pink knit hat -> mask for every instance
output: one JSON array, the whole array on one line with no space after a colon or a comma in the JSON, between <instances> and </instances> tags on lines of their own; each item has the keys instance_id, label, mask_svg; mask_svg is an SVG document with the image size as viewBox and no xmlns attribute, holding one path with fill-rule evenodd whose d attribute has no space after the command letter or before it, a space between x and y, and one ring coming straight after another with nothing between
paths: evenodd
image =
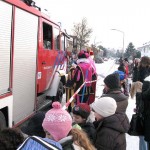
<instances>
[{"instance_id":1,"label":"pink knit hat","mask_svg":"<svg viewBox=\"0 0 150 150\"><path fill-rule=\"evenodd\" d=\"M63 138L67 136L72 127L72 119L70 115L67 111L62 109L61 106L62 105L58 102L53 102L52 106L53 108L47 112L44 119L42 124L43 128L51 134L54 139L54 140L58 141Z\"/></svg>"}]
</instances>

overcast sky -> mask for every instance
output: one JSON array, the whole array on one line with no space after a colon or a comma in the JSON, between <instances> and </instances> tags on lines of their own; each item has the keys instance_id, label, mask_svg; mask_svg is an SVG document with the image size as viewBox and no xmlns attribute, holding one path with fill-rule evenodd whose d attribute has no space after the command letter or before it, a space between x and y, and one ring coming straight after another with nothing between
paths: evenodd
<instances>
[{"instance_id":1,"label":"overcast sky","mask_svg":"<svg viewBox=\"0 0 150 150\"><path fill-rule=\"evenodd\" d=\"M123 48L123 35L121 32L110 30L113 29L117 29L123 31L125 36L124 35L125 49L131 41L136 48L143 45L143 43L150 41L150 0L34 0L36 4L48 10L52 19L62 23L62 27L66 29L70 34L74 23L81 22L82 18L86 17L88 22L88 26L93 29L93 33L91 38L91 42L101 43L104 47L109 48Z\"/></svg>"}]
</instances>

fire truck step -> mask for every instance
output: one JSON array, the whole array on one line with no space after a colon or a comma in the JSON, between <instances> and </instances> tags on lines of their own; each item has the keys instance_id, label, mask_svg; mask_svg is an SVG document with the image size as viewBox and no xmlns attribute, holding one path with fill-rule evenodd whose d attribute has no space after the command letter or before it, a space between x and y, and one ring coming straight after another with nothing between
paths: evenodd
<instances>
[{"instance_id":1,"label":"fire truck step","mask_svg":"<svg viewBox=\"0 0 150 150\"><path fill-rule=\"evenodd\" d=\"M47 99L45 94L42 95L38 96L37 106L37 110L40 110L45 107L49 105L50 107L52 103L52 99Z\"/></svg>"}]
</instances>

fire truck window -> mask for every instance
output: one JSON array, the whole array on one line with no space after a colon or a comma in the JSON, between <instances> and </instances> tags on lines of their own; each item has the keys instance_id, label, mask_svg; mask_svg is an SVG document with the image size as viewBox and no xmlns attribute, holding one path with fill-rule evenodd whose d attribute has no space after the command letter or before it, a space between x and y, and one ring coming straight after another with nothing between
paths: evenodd
<instances>
[{"instance_id":1,"label":"fire truck window","mask_svg":"<svg viewBox=\"0 0 150 150\"><path fill-rule=\"evenodd\" d=\"M59 30L55 28L54 29L54 43L55 41L54 45L55 43L55 48L56 50L60 50L60 37Z\"/></svg>"},{"instance_id":2,"label":"fire truck window","mask_svg":"<svg viewBox=\"0 0 150 150\"><path fill-rule=\"evenodd\" d=\"M44 49L50 49L48 50L52 49L52 26L49 25L45 23L43 23L43 45Z\"/></svg>"}]
</instances>

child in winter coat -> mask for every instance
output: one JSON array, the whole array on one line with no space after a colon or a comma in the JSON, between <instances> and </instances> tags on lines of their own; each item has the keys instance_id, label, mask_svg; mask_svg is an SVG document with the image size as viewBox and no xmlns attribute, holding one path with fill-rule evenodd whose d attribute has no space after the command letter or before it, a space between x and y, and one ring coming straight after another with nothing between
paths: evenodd
<instances>
[{"instance_id":1,"label":"child in winter coat","mask_svg":"<svg viewBox=\"0 0 150 150\"><path fill-rule=\"evenodd\" d=\"M100 97L110 97L114 98L117 103L117 108L116 112L126 112L126 111L128 104L128 96L124 95L124 94L121 90L120 86L120 82L119 75L116 73L112 73L114 74L111 74L105 77L104 81L105 85L104 90L104 94Z\"/></svg>"},{"instance_id":2,"label":"child in winter coat","mask_svg":"<svg viewBox=\"0 0 150 150\"><path fill-rule=\"evenodd\" d=\"M125 70L123 66L119 66L118 69L118 71L114 71L119 74L121 86L121 88L123 92L126 96L129 96L129 82L127 76L126 78Z\"/></svg>"},{"instance_id":3,"label":"child in winter coat","mask_svg":"<svg viewBox=\"0 0 150 150\"><path fill-rule=\"evenodd\" d=\"M61 108L61 104L58 102L53 102L52 106L53 108L46 113L44 120L42 124L43 127L46 133L46 137L54 140L59 142L62 145L63 149L64 150L94 150L94 148L90 141L89 140L85 132L81 130L72 128L72 119L69 113Z\"/></svg>"},{"instance_id":4,"label":"child in winter coat","mask_svg":"<svg viewBox=\"0 0 150 150\"><path fill-rule=\"evenodd\" d=\"M94 123L96 130L96 138L94 142L95 146L98 150L126 150L126 143L125 132L126 134L129 128L129 122L127 116L126 117L125 113L115 113L116 111L117 106L116 102L113 98L109 97L104 97L97 100L93 103L92 104L92 108L95 113L95 116L96 120Z\"/></svg>"},{"instance_id":5,"label":"child in winter coat","mask_svg":"<svg viewBox=\"0 0 150 150\"><path fill-rule=\"evenodd\" d=\"M87 134L90 140L93 142L95 138L96 131L94 126L92 122L90 122L87 120L91 112L90 106L85 103L80 103L74 107L72 112L73 114L73 119L74 123L78 124Z\"/></svg>"}]
</instances>

